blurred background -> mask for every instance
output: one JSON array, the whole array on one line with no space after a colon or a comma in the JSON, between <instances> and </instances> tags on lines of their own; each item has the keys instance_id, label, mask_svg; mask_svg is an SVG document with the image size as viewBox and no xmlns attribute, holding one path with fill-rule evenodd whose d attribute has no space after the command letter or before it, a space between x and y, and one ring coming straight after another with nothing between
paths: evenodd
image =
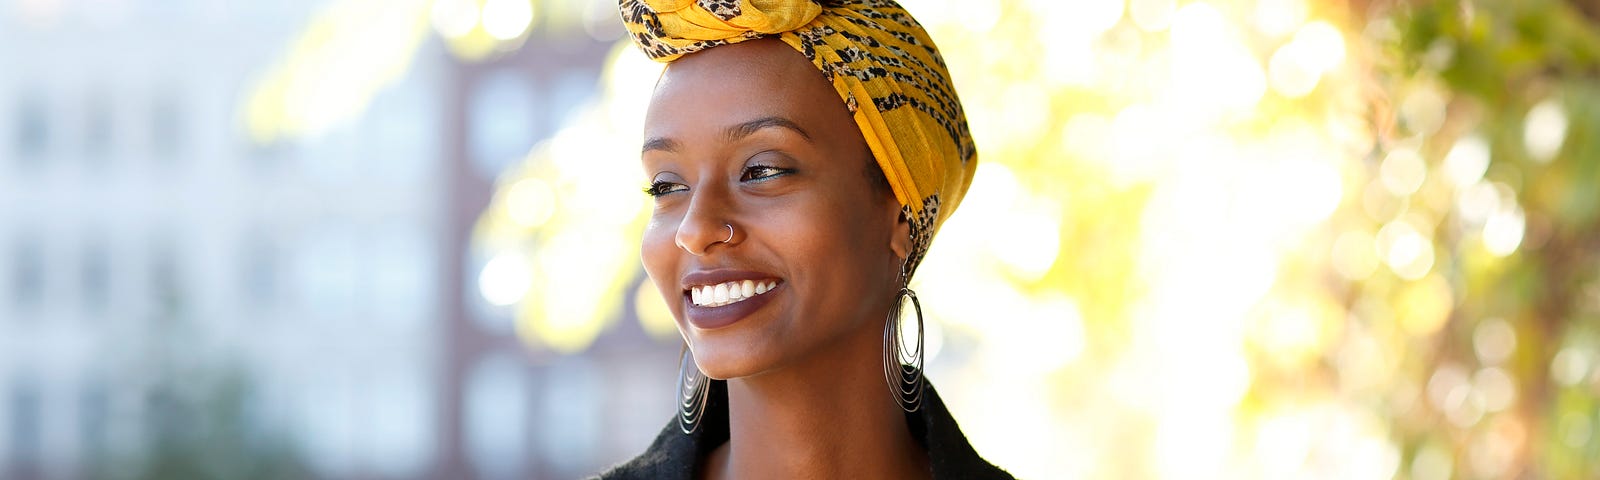
<instances>
[{"instance_id":1,"label":"blurred background","mask_svg":"<svg viewBox=\"0 0 1600 480\"><path fill-rule=\"evenodd\" d=\"M929 373L980 454L1024 478L1600 478L1600 7L1595 0L1464 1L1158 0L1001 1L903 0L944 50L982 155L970 195L942 230L915 284L928 317ZM7 0L0 3L0 478L580 478L639 453L670 418L680 337L637 262L638 236L649 207L636 157L644 105L660 68L626 43L611 0Z\"/></svg>"}]
</instances>

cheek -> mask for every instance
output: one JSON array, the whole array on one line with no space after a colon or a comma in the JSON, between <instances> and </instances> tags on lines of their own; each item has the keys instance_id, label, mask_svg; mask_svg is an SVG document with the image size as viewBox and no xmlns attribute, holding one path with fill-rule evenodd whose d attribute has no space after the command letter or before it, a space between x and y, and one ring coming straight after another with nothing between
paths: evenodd
<instances>
[{"instance_id":1,"label":"cheek","mask_svg":"<svg viewBox=\"0 0 1600 480\"><path fill-rule=\"evenodd\" d=\"M818 280L813 286L822 290L829 297L849 297L860 294L877 279L870 267L891 253L887 246L885 233L871 224L872 218L856 206L849 203L823 200L811 203L801 208L791 209L774 219L774 228L782 232L777 241L783 242L791 258L785 259L793 264L808 266L809 276Z\"/></svg>"},{"instance_id":2,"label":"cheek","mask_svg":"<svg viewBox=\"0 0 1600 480\"><path fill-rule=\"evenodd\" d=\"M671 224L652 220L643 233L641 240L641 260L647 274L658 287L667 303L676 313L679 307L672 285L676 285L676 263L678 256L675 241L675 232Z\"/></svg>"}]
</instances>

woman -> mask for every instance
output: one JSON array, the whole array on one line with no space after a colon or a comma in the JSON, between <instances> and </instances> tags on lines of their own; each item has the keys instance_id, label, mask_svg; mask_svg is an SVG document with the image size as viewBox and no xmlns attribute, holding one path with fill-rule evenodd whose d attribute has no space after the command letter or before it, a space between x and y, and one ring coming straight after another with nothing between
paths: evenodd
<instances>
[{"instance_id":1,"label":"woman","mask_svg":"<svg viewBox=\"0 0 1600 480\"><path fill-rule=\"evenodd\" d=\"M977 156L943 62L927 33L892 0L621 0L621 11L633 39L650 57L667 63L646 115L642 161L655 207L643 238L642 257L646 272L668 302L686 342L680 377L679 415L640 456L602 475L607 478L1011 478L976 455L934 391L921 380L921 312L907 284L937 228L964 196ZM901 309L915 317L915 344L900 345Z\"/></svg>"}]
</instances>

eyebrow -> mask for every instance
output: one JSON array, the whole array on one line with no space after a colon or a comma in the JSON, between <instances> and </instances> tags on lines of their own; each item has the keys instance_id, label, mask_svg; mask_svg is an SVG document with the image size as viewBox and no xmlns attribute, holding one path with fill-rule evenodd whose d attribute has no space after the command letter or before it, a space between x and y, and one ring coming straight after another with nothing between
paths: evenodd
<instances>
[{"instance_id":1,"label":"eyebrow","mask_svg":"<svg viewBox=\"0 0 1600 480\"><path fill-rule=\"evenodd\" d=\"M676 152L678 149L678 144L672 139L658 137L647 140L643 145L642 152L648 152L653 150L657 150L669 152Z\"/></svg>"},{"instance_id":2,"label":"eyebrow","mask_svg":"<svg viewBox=\"0 0 1600 480\"><path fill-rule=\"evenodd\" d=\"M810 134L793 121L786 118L775 116L768 116L731 126L724 130L724 137L729 141L736 141L749 136L758 131L768 128L784 128L795 132L809 142L813 139ZM660 150L670 152L676 152L680 146L678 142L670 138L656 137L648 140L644 143L642 151Z\"/></svg>"},{"instance_id":3,"label":"eyebrow","mask_svg":"<svg viewBox=\"0 0 1600 480\"><path fill-rule=\"evenodd\" d=\"M761 129L776 127L789 129L811 142L811 135L793 121L783 117L769 116L742 123L728 128L724 133L725 137L730 141L738 140L753 134Z\"/></svg>"}]
</instances>

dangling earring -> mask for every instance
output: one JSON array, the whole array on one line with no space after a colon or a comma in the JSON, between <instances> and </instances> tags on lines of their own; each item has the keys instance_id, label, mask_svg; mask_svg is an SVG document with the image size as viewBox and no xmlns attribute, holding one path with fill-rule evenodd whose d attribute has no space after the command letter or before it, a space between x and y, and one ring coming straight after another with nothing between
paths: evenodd
<instances>
[{"instance_id":1,"label":"dangling earring","mask_svg":"<svg viewBox=\"0 0 1600 480\"><path fill-rule=\"evenodd\" d=\"M923 343L924 327L920 304L915 293L908 286L909 281L903 266L899 293L887 319L884 331L883 365L886 381L891 392L899 406L906 412L914 412L919 409L923 385L922 375L924 359ZM916 313L917 321L916 343L911 351L904 351L900 329L903 308L908 297Z\"/></svg>"},{"instance_id":2,"label":"dangling earring","mask_svg":"<svg viewBox=\"0 0 1600 480\"><path fill-rule=\"evenodd\" d=\"M677 391L677 405L680 427L685 434L692 434L698 427L701 422L706 405L710 380L699 369L693 359L692 352L686 344L681 354L679 379Z\"/></svg>"}]
</instances>

